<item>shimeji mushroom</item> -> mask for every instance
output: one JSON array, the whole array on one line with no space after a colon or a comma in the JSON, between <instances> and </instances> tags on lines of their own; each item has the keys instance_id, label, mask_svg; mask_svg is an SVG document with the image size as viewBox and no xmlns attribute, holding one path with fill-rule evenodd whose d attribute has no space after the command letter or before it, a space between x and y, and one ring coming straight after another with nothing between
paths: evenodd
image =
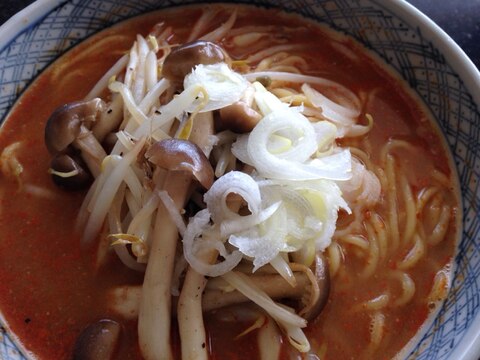
<instances>
[{"instance_id":1,"label":"shimeji mushroom","mask_svg":"<svg viewBox=\"0 0 480 360\"><path fill-rule=\"evenodd\" d=\"M166 170L175 171L185 171L190 173L204 188L209 189L213 182L214 174L213 169L207 157L197 145L190 141L175 139L164 139L153 144L147 151L145 155L148 160L158 166Z\"/></svg>"},{"instance_id":2,"label":"shimeji mushroom","mask_svg":"<svg viewBox=\"0 0 480 360\"><path fill-rule=\"evenodd\" d=\"M81 163L77 162L75 154L79 152L81 157L94 177L97 177L101 171L101 163L106 154L102 146L90 131L92 124L96 121L100 114L105 108L105 103L100 99L97 98L89 101L81 101L67 104L60 107L55 110L48 120L45 129L45 143L48 150L53 157L51 168L51 173L55 179L56 183L67 188L76 188L76 185L84 185L84 181L79 181L76 177L85 175L78 169L83 167ZM68 159L62 156L66 154L70 157Z\"/></svg>"},{"instance_id":3,"label":"shimeji mushroom","mask_svg":"<svg viewBox=\"0 0 480 360\"><path fill-rule=\"evenodd\" d=\"M236 133L247 133L251 131L261 119L262 117L259 113L248 105L245 101L240 100L219 110L219 115L216 120L215 124L218 131L225 130L230 130Z\"/></svg>"},{"instance_id":4,"label":"shimeji mushroom","mask_svg":"<svg viewBox=\"0 0 480 360\"><path fill-rule=\"evenodd\" d=\"M49 171L52 175L52 179L57 186L62 187L68 190L75 190L84 188L90 184L92 180L92 177L88 170L85 169L85 164L81 158L75 154L58 154L51 160L50 171Z\"/></svg>"},{"instance_id":5,"label":"shimeji mushroom","mask_svg":"<svg viewBox=\"0 0 480 360\"><path fill-rule=\"evenodd\" d=\"M196 65L201 64L205 65L208 64L222 63L220 62L230 63L230 58L221 47L212 42L198 40L193 42L187 43L173 49L171 53L166 57L163 64L162 73L165 78L178 85L182 84L186 75L189 74Z\"/></svg>"},{"instance_id":6,"label":"shimeji mushroom","mask_svg":"<svg viewBox=\"0 0 480 360\"><path fill-rule=\"evenodd\" d=\"M170 340L170 319L171 299L170 292L175 254L178 236L176 226L164 204L160 204L157 214L153 238L142 290L139 307L139 342L143 357L153 359L160 357L171 358ZM200 184L208 189L213 182L214 172L208 159L199 146L189 141L176 139L166 139L153 144L148 150L145 155L147 159L158 167L167 171L162 185L156 185L168 193L172 200L175 208L169 211L179 211L183 208L189 193L192 179L197 179ZM197 126L205 126L202 121L200 125L196 120Z\"/></svg>"}]
</instances>

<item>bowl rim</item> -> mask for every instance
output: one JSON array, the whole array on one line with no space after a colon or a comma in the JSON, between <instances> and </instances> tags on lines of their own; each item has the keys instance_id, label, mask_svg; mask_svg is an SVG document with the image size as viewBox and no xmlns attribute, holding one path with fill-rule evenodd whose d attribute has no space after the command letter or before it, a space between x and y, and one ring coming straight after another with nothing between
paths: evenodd
<instances>
[{"instance_id":1,"label":"bowl rim","mask_svg":"<svg viewBox=\"0 0 480 360\"><path fill-rule=\"evenodd\" d=\"M464 84L471 94L478 107L480 103L480 71L463 49L437 24L420 10L406 0L373 0L375 3L392 11L400 17L413 25L409 19L414 19L414 23L426 38L431 41L436 48L441 49L447 63L453 66Z\"/></svg>"},{"instance_id":2,"label":"bowl rim","mask_svg":"<svg viewBox=\"0 0 480 360\"><path fill-rule=\"evenodd\" d=\"M391 0L388 8L403 19L413 19L415 23L425 37L431 41L436 48L440 49L445 58L447 64L451 65L455 70L471 95L478 108L480 105L480 71L457 43L441 28L431 19L411 4L404 0ZM449 356L451 359L478 360L480 353L480 314L477 314L471 325L466 331ZM380 0L373 0L378 3Z\"/></svg>"},{"instance_id":3,"label":"bowl rim","mask_svg":"<svg viewBox=\"0 0 480 360\"><path fill-rule=\"evenodd\" d=\"M68 3L71 0L35 0L35 1L15 14L0 26L0 51L3 51L14 39L34 25L43 18L47 16L55 7Z\"/></svg>"},{"instance_id":4,"label":"bowl rim","mask_svg":"<svg viewBox=\"0 0 480 360\"><path fill-rule=\"evenodd\" d=\"M474 90L480 88L480 71L461 47L437 24L420 10L406 0L371 0L381 6L392 10L404 19L411 17L415 18L416 25L421 29L423 33L435 46L445 51L445 57L448 63L453 64L458 64L456 70L467 88L471 92L476 103L480 104L480 93L473 91ZM56 7L69 3L72 0L36 0L15 14L0 26L0 51L4 49L17 36L35 24L49 13Z\"/></svg>"},{"instance_id":5,"label":"bowl rim","mask_svg":"<svg viewBox=\"0 0 480 360\"><path fill-rule=\"evenodd\" d=\"M424 36L437 48L441 50L446 62L454 69L470 94L478 109L480 105L480 71L464 51L445 31L426 15L406 0L369 0L379 6L397 15L410 25L418 28ZM56 8L69 3L73 0L37 0L15 14L0 26L0 52L7 47L20 35L39 22ZM480 311L473 320L471 324L455 347L449 358L454 359L477 360L480 355L480 321ZM5 321L0 312L0 322L4 323L8 334L16 347L24 354L25 350ZM236 2L232 0L225 0L225 2Z\"/></svg>"}]
</instances>

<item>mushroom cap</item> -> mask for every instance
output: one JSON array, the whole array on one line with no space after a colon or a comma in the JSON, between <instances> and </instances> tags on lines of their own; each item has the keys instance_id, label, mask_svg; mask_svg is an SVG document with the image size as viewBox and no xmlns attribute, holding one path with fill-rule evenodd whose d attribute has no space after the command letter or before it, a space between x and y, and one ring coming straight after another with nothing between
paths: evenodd
<instances>
[{"instance_id":1,"label":"mushroom cap","mask_svg":"<svg viewBox=\"0 0 480 360\"><path fill-rule=\"evenodd\" d=\"M229 130L236 133L246 133L252 131L256 124L261 120L262 116L258 112L253 109L246 103L242 101L238 101L219 110L219 116L215 120L216 131Z\"/></svg>"},{"instance_id":2,"label":"mushroom cap","mask_svg":"<svg viewBox=\"0 0 480 360\"><path fill-rule=\"evenodd\" d=\"M145 155L148 160L158 166L165 169L175 171L186 171L192 174L204 188L209 189L213 183L214 177L214 171L207 157L197 145L187 140L173 139L164 139L153 144L147 151Z\"/></svg>"},{"instance_id":3,"label":"mushroom cap","mask_svg":"<svg viewBox=\"0 0 480 360\"><path fill-rule=\"evenodd\" d=\"M121 327L116 321L105 319L89 325L83 330L77 339L73 352L73 360L108 360L113 358L120 337Z\"/></svg>"},{"instance_id":4,"label":"mushroom cap","mask_svg":"<svg viewBox=\"0 0 480 360\"><path fill-rule=\"evenodd\" d=\"M79 190L84 189L89 186L92 180L91 174L86 169L84 163L79 156L64 154L58 154L52 158L50 167L52 171L52 179L56 185L67 190ZM57 173L71 173L75 172L76 174L68 176L61 176Z\"/></svg>"},{"instance_id":5,"label":"mushroom cap","mask_svg":"<svg viewBox=\"0 0 480 360\"><path fill-rule=\"evenodd\" d=\"M64 152L68 147L79 135L82 124L88 127L96 120L97 114L105 108L105 104L100 98L96 98L89 101L82 101L66 104L56 109L52 114L46 123L44 136L47 149L53 155Z\"/></svg>"},{"instance_id":6,"label":"mushroom cap","mask_svg":"<svg viewBox=\"0 0 480 360\"><path fill-rule=\"evenodd\" d=\"M199 40L187 43L173 49L171 53L166 57L163 64L162 73L165 78L177 84L183 83L185 76L190 73L195 66L201 64L213 64L223 62L229 63L230 59L224 49L215 43L202 40Z\"/></svg>"}]
</instances>

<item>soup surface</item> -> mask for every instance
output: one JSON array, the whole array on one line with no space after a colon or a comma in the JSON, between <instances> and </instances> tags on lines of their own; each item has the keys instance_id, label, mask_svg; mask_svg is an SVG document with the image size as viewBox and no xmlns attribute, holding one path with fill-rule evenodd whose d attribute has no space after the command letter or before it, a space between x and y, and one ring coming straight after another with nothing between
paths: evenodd
<instances>
[{"instance_id":1,"label":"soup surface","mask_svg":"<svg viewBox=\"0 0 480 360\"><path fill-rule=\"evenodd\" d=\"M225 35L219 43L237 63L240 71L255 71L264 57L260 53L266 46L262 33L276 34L270 38L278 48L270 62L282 61L284 53L296 57L288 65L307 75L320 76L338 82L356 94L361 102L360 125L366 126L371 116L373 123L370 131L360 136L343 136L336 141L341 147L351 147L352 155L377 176L381 185L380 200L369 207L357 207L354 200L349 203L354 212L352 216L341 210L332 243L325 251L329 264L331 280L330 295L325 309L305 330L314 353L321 359L393 358L414 336L448 291L451 264L456 242L458 214L457 190L447 154L440 137L427 112L405 88L404 84L393 76L352 39L336 34L313 23L277 11L239 6L221 6L206 30L214 29L226 20L235 8L238 12L233 30L253 25L257 38L247 46L238 45L244 38ZM0 182L0 308L7 323L26 349L40 359L69 359L79 332L89 324L104 318L116 319L124 328L117 357L123 359L140 359L135 319L126 320L112 310L109 290L118 286L142 284L143 275L124 266L112 251L102 266L96 267L94 250L86 252L80 248L80 236L74 232L76 216L86 193L62 191L55 186L49 173L50 157L44 143L44 130L47 119L58 106L84 98L100 78L131 46L137 34L145 35L160 21L173 28L169 44L183 44L203 10L199 7L187 7L157 12L134 18L101 32L72 49L43 72L22 96L9 115L0 132L0 148L4 149ZM211 359L259 359L256 329L240 336L254 322L248 315L240 319L234 309L226 308L204 314ZM283 339L281 358L286 359L297 353ZM174 320L172 335L174 352L179 357L179 341ZM288 88L299 91L299 84L288 84ZM251 62L238 65L250 56Z\"/></svg>"}]
</instances>

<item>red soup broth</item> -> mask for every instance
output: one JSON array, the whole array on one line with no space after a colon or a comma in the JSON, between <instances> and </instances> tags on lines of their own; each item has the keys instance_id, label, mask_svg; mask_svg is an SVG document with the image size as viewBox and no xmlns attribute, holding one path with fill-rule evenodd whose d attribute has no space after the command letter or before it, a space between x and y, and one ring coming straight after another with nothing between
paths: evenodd
<instances>
[{"instance_id":1,"label":"red soup broth","mask_svg":"<svg viewBox=\"0 0 480 360\"><path fill-rule=\"evenodd\" d=\"M55 62L34 81L12 109L0 132L0 149L20 141L17 157L23 168L20 180L5 176L0 176L0 307L8 326L26 349L40 359L70 359L76 338L86 325L104 318L116 319L123 324L124 330L118 354L121 359L141 359L137 343L136 322L119 319L109 309L106 291L117 285L141 284L143 275L127 269L113 254L101 269L95 269L93 254L81 251L79 237L74 230L76 216L85 193L61 191L55 186L47 172L50 160L43 137L45 123L54 109L63 104L83 98L101 77L131 46L137 33L146 35L155 24L162 21L173 27L174 35L169 43L183 43L188 36L191 25L200 15L201 9L196 6L152 13L135 18L109 28L81 43ZM311 75L325 76L341 83L357 94L374 94L366 111L374 118L373 128L366 139L341 140L343 146L355 146L367 152L373 162L380 163L380 151L390 138L406 139L422 150L416 153L405 151L399 163L408 170L408 178L415 192L432 183L432 172L435 168L451 178L450 162L441 140L426 111L409 93L402 82L394 77L358 44L349 38L334 34L310 22L272 10L237 6L239 10L236 26L252 25L303 26L311 37L316 38L315 46L303 51L302 56L310 63ZM408 248L401 248L378 268L374 275L367 279L359 277L360 261L349 253L355 250L346 246L342 275L333 278L328 304L319 317L310 323L306 331L314 349L326 359L354 359L364 352L371 340L371 313L352 310L355 306L388 290L394 298L401 292L399 285L391 285L386 274L397 267L398 262L406 256ZM415 295L407 306L387 308L383 312L385 327L384 339L372 357L386 359L394 357L417 332L432 310L427 299L438 271L448 268L454 252L456 229L453 217L442 246L428 247L426 258L408 272L416 287ZM240 321L233 324L224 322L224 311L206 314L205 321L209 338L212 359L258 359L255 331L237 339L250 324ZM225 6L211 26L215 28L228 17L231 10ZM383 217L388 216L388 206L382 199L375 210ZM302 44L306 39L290 34L289 42ZM244 56L225 45L234 59ZM289 350L285 340L281 357L288 358ZM447 200L457 209L454 190ZM173 342L178 356L178 337L174 328Z\"/></svg>"}]
</instances>

